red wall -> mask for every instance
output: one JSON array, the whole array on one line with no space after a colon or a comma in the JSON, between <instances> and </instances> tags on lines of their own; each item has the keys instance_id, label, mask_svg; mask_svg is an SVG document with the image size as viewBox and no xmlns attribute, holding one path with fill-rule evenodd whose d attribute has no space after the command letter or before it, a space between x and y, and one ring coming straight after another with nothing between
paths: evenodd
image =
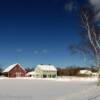
<instances>
[{"instance_id":1,"label":"red wall","mask_svg":"<svg viewBox=\"0 0 100 100\"><path fill-rule=\"evenodd\" d=\"M20 72L21 74L20 78L21 77L25 77L26 73L26 71L22 69L19 65L17 65L11 70L10 71L8 74L8 77L16 77L16 72Z\"/></svg>"}]
</instances>

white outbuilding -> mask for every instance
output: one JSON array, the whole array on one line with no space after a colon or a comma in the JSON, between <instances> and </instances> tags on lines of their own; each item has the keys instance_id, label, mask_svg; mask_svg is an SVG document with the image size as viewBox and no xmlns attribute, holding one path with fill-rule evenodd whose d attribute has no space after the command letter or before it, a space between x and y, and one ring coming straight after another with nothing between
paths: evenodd
<instances>
[{"instance_id":1,"label":"white outbuilding","mask_svg":"<svg viewBox=\"0 0 100 100\"><path fill-rule=\"evenodd\" d=\"M32 72L28 72L26 75L27 77L31 77L38 78L40 77L40 74L34 71L30 71Z\"/></svg>"},{"instance_id":2,"label":"white outbuilding","mask_svg":"<svg viewBox=\"0 0 100 100\"><path fill-rule=\"evenodd\" d=\"M83 75L87 75L91 76L92 75L92 71L88 70L80 70L79 74Z\"/></svg>"}]
</instances>

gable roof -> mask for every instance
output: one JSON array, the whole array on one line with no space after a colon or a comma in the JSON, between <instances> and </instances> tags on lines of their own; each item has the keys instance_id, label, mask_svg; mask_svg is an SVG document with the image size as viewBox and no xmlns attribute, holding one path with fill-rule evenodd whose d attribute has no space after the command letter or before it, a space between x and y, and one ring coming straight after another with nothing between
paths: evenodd
<instances>
[{"instance_id":1,"label":"gable roof","mask_svg":"<svg viewBox=\"0 0 100 100\"><path fill-rule=\"evenodd\" d=\"M45 71L57 71L57 70L54 65L37 65L36 69L38 69L38 68Z\"/></svg>"},{"instance_id":2,"label":"gable roof","mask_svg":"<svg viewBox=\"0 0 100 100\"><path fill-rule=\"evenodd\" d=\"M25 70L20 64L16 63L17 64L13 64L7 67L3 72L3 73L8 72L13 69L16 65L19 65L25 72Z\"/></svg>"}]
</instances>

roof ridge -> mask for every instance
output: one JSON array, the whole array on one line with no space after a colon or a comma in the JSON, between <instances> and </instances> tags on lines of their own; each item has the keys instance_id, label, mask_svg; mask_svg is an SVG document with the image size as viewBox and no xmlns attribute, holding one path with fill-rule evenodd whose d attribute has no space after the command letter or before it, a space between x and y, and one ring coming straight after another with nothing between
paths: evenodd
<instances>
[{"instance_id":1,"label":"roof ridge","mask_svg":"<svg viewBox=\"0 0 100 100\"><path fill-rule=\"evenodd\" d=\"M8 72L13 69L16 65L19 65L24 71L25 69L18 63L14 63L16 64L13 64L7 67L3 72Z\"/></svg>"}]
</instances>

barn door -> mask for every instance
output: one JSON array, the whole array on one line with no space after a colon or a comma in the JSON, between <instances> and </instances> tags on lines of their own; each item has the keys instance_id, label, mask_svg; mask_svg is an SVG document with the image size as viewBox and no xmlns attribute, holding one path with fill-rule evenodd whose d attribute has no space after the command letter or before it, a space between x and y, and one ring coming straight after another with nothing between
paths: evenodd
<instances>
[{"instance_id":1,"label":"barn door","mask_svg":"<svg viewBox=\"0 0 100 100\"><path fill-rule=\"evenodd\" d=\"M21 72L16 72L16 77L21 77Z\"/></svg>"}]
</instances>

